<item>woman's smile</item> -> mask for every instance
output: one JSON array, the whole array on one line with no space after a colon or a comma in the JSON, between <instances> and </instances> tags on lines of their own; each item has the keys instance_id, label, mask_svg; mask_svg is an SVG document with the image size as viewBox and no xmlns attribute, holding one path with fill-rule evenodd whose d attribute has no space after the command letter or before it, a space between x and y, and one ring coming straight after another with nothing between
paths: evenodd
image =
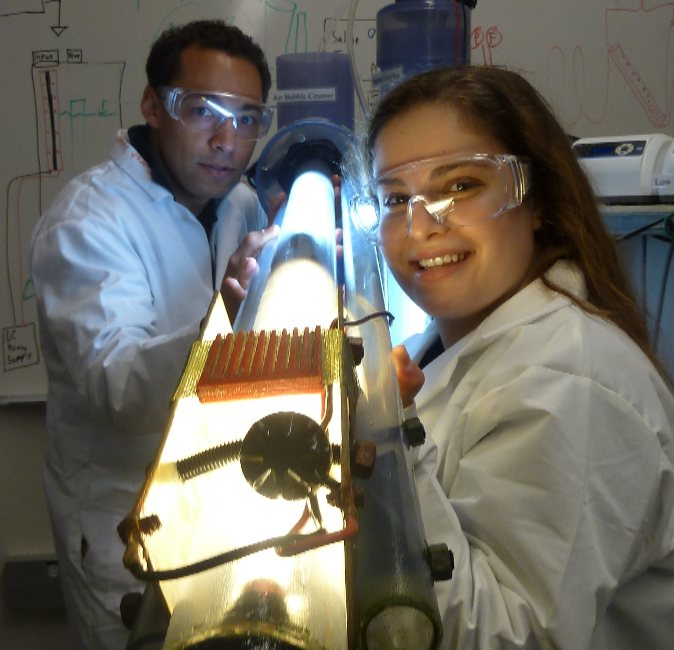
<instances>
[{"instance_id":1,"label":"woman's smile","mask_svg":"<svg viewBox=\"0 0 674 650\"><path fill-rule=\"evenodd\" d=\"M463 262L469 253L465 253L461 253L447 254L443 256L421 259L417 263L424 269L431 269L442 266L451 265L455 265L460 262Z\"/></svg>"},{"instance_id":2,"label":"woman's smile","mask_svg":"<svg viewBox=\"0 0 674 650\"><path fill-rule=\"evenodd\" d=\"M379 244L390 270L404 291L427 313L435 319L446 347L469 329L473 329L496 308L533 279L532 268L535 252L534 235L537 217L528 204L522 204L485 218L475 224L455 225L429 211L429 205L415 204L407 215L406 231L402 238ZM436 169L430 165L420 166L406 175L393 171L388 183L401 197L430 196L437 180L450 174L453 189L460 185L454 178L455 167L448 167L442 162L450 158L506 155L503 146L483 131L471 129L452 108L430 104L423 104L395 117L381 129L374 150L374 171L393 170L413 157L421 161L436 158L440 161ZM489 203L490 192L467 191L461 184L461 191L455 189L457 196L464 196L464 189L471 197L457 200L473 201L476 209L499 210L503 202ZM482 167L472 164L473 177L481 169L483 178L498 185L500 175L486 176ZM456 212L465 205L457 203Z\"/></svg>"}]
</instances>

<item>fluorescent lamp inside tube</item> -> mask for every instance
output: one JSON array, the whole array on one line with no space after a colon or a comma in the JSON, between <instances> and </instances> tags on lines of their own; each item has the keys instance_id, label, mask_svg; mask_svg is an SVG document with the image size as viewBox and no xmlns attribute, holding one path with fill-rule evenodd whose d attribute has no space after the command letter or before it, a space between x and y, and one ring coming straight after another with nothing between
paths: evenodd
<instances>
[{"instance_id":1,"label":"fluorescent lamp inside tube","mask_svg":"<svg viewBox=\"0 0 674 650\"><path fill-rule=\"evenodd\" d=\"M309 169L300 174L294 182L288 200L278 245L265 290L261 298L254 324L253 330L288 329L320 326L327 329L337 314L336 263L334 188L329 176L322 171Z\"/></svg>"}]
</instances>

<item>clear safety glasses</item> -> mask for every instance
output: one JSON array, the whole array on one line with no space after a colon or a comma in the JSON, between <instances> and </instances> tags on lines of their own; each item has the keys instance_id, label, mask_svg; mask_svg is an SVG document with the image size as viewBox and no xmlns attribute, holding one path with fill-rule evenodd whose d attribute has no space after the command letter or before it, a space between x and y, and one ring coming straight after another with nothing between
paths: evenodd
<instances>
[{"instance_id":1,"label":"clear safety glasses","mask_svg":"<svg viewBox=\"0 0 674 650\"><path fill-rule=\"evenodd\" d=\"M231 119L238 137L248 140L257 140L265 135L269 130L273 115L272 109L254 100L233 93L223 92L197 91L181 88L159 87L158 92L170 116L191 129L215 131L226 121Z\"/></svg>"},{"instance_id":2,"label":"clear safety glasses","mask_svg":"<svg viewBox=\"0 0 674 650\"><path fill-rule=\"evenodd\" d=\"M418 204L422 204L429 215L444 226L472 226L497 217L507 211L520 205L529 187L529 173L527 161L511 155L476 154L467 156L448 156L421 160L395 168L371 181L351 200L354 222L369 240L379 244L395 243L403 240L410 232L414 211Z\"/></svg>"}]
</instances>

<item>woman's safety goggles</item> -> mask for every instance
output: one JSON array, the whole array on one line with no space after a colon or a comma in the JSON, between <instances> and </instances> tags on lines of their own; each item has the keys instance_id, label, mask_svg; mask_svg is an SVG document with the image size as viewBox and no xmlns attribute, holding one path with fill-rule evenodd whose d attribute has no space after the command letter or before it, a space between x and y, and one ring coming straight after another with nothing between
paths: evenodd
<instances>
[{"instance_id":1,"label":"woman's safety goggles","mask_svg":"<svg viewBox=\"0 0 674 650\"><path fill-rule=\"evenodd\" d=\"M403 240L410 231L415 209L420 203L431 217L444 226L473 226L497 217L507 211L520 205L529 187L528 162L511 155L474 154L466 156L451 156L420 160L391 170L368 183L351 201L354 222L369 240L381 244L395 243Z\"/></svg>"},{"instance_id":2,"label":"woman's safety goggles","mask_svg":"<svg viewBox=\"0 0 674 650\"><path fill-rule=\"evenodd\" d=\"M190 129L215 131L225 122L231 119L238 137L248 140L257 140L268 132L272 121L273 110L258 102L233 93L223 92L197 91L181 88L159 87L158 92L166 109L172 118L178 120Z\"/></svg>"}]
</instances>

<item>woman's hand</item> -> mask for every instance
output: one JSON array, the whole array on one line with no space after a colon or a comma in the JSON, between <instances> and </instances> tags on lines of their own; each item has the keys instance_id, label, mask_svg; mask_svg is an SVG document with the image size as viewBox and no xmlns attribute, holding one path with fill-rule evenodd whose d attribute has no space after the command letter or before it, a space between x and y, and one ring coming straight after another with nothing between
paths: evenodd
<instances>
[{"instance_id":1,"label":"woman's hand","mask_svg":"<svg viewBox=\"0 0 674 650\"><path fill-rule=\"evenodd\" d=\"M392 349L392 357L396 371L403 405L406 408L411 405L416 395L421 389L425 381L424 375L422 371L416 363L412 361L405 347L401 345L399 345Z\"/></svg>"}]
</instances>

